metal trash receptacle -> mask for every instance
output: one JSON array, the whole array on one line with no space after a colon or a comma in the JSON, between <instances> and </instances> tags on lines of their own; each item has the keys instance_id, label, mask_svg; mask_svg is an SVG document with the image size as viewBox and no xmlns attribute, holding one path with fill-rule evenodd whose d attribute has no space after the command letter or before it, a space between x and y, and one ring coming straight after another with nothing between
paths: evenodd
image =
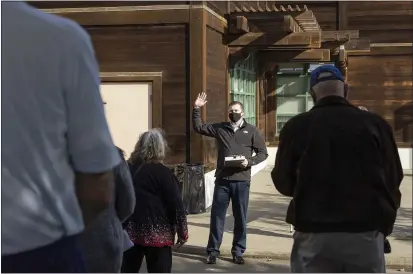
<instances>
[{"instance_id":1,"label":"metal trash receptacle","mask_svg":"<svg viewBox=\"0 0 413 274\"><path fill-rule=\"evenodd\" d=\"M177 178L183 201L185 209L188 214L197 214L201 213L206 212L205 197L205 187L204 168L204 164L179 164L174 166L173 172Z\"/></svg>"}]
</instances>

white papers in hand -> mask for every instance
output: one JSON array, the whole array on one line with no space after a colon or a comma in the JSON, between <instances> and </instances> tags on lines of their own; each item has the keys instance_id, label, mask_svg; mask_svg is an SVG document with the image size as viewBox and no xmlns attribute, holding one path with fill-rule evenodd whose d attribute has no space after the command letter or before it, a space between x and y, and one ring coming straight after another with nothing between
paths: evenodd
<instances>
[{"instance_id":1,"label":"white papers in hand","mask_svg":"<svg viewBox=\"0 0 413 274\"><path fill-rule=\"evenodd\" d=\"M240 167L241 163L245 160L245 156L237 155L232 155L234 156L225 157L224 167Z\"/></svg>"}]
</instances>

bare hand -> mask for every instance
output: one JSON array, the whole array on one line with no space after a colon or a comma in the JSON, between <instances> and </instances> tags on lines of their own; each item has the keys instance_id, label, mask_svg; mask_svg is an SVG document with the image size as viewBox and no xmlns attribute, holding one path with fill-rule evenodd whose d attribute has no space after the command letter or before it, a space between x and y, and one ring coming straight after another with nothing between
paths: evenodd
<instances>
[{"instance_id":1,"label":"bare hand","mask_svg":"<svg viewBox=\"0 0 413 274\"><path fill-rule=\"evenodd\" d=\"M206 98L207 98L207 94L204 92L200 93L202 94L198 94L198 96L196 100L195 99L194 107L198 108L203 106L207 103Z\"/></svg>"},{"instance_id":2,"label":"bare hand","mask_svg":"<svg viewBox=\"0 0 413 274\"><path fill-rule=\"evenodd\" d=\"M242 169L243 168L246 168L248 165L248 161L249 160L245 159L244 160L241 164Z\"/></svg>"},{"instance_id":3,"label":"bare hand","mask_svg":"<svg viewBox=\"0 0 413 274\"><path fill-rule=\"evenodd\" d=\"M176 251L187 242L187 240L179 239L178 239L177 243L174 245L173 250Z\"/></svg>"}]
</instances>

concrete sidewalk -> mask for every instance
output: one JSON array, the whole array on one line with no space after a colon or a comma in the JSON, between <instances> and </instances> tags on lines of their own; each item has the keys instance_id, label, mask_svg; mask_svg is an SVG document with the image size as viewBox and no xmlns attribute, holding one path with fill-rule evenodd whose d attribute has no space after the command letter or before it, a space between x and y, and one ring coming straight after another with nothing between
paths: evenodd
<instances>
[{"instance_id":1,"label":"concrete sidewalk","mask_svg":"<svg viewBox=\"0 0 413 274\"><path fill-rule=\"evenodd\" d=\"M254 176L251 185L250 202L248 212L247 223L248 233L246 257L250 257L280 259L289 259L292 243L292 233L290 233L290 226L285 223L285 215L290 199L279 194L275 189L272 183L268 169L260 172ZM402 193L403 197L393 234L389 237L392 247L392 253L386 256L386 261L389 266L411 268L412 262L412 177L407 175L402 184ZM188 243L179 250L183 253L202 254L206 254L205 248L208 240L210 215L209 213L188 216L188 221L190 237ZM224 237L221 249L221 254L226 255L230 255L232 240L233 220L231 206L230 204L227 214Z\"/></svg>"}]
</instances>

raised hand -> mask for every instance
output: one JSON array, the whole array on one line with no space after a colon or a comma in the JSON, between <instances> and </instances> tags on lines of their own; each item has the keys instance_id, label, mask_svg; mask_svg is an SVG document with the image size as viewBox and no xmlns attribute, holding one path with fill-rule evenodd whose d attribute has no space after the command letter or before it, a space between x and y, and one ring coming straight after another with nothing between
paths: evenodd
<instances>
[{"instance_id":1,"label":"raised hand","mask_svg":"<svg viewBox=\"0 0 413 274\"><path fill-rule=\"evenodd\" d=\"M204 92L200 93L202 94L198 94L198 96L196 100L195 99L194 107L197 108L204 106L207 102L206 100L207 96L208 95Z\"/></svg>"}]
</instances>

